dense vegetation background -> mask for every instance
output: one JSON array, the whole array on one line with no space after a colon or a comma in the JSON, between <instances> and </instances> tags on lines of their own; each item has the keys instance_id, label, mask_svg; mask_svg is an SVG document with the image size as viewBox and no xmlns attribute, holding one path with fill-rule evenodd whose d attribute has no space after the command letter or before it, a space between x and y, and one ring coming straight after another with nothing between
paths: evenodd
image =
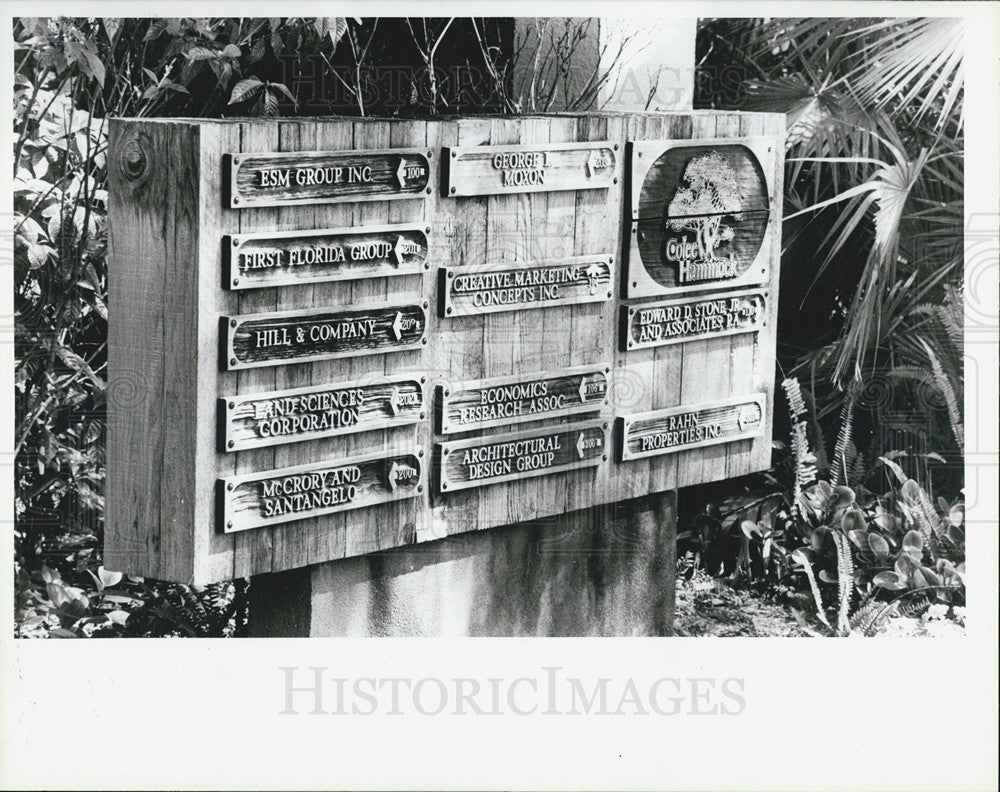
<instances>
[{"instance_id":1,"label":"dense vegetation background","mask_svg":"<svg viewBox=\"0 0 1000 792\"><path fill-rule=\"evenodd\" d=\"M962 502L962 307L963 151L961 22L957 20L709 20L699 24L695 106L787 112L788 134L778 378L787 397L787 410L777 409L776 467L770 474L703 488L685 501L698 505L682 518L683 571L704 568L793 603L830 633L875 633L892 620L929 610L958 620L964 600L964 531ZM24 18L15 24L14 206L16 345L16 630L20 636L236 635L247 622L245 581L199 589L124 577L101 566L105 409L131 396L125 386L106 379L106 126L108 117L263 115L420 115L586 109L623 64L595 68L582 90L570 88L567 65L587 37L598 35L595 20L544 20L518 37L510 20L453 19L229 18L132 19Z\"/></svg>"}]
</instances>

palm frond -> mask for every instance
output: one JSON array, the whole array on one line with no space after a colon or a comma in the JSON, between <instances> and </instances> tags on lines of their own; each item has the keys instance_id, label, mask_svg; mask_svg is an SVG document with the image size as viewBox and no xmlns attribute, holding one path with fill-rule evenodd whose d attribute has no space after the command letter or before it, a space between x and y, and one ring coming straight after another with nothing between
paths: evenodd
<instances>
[{"instance_id":1,"label":"palm frond","mask_svg":"<svg viewBox=\"0 0 1000 792\"><path fill-rule=\"evenodd\" d=\"M938 125L950 116L957 103L963 87L964 63L963 20L959 18L936 17L884 20L853 31L849 35L863 43L858 53L858 63L848 77L856 79L856 86L863 98L874 101L880 109L893 108L897 113L917 101L916 120L937 107Z\"/></svg>"}]
</instances>

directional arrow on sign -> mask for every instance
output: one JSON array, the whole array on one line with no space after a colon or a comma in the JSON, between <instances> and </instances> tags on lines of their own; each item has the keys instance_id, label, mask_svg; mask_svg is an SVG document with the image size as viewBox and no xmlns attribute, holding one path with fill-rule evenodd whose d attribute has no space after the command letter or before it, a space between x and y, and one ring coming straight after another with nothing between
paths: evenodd
<instances>
[{"instance_id":1,"label":"directional arrow on sign","mask_svg":"<svg viewBox=\"0 0 1000 792\"><path fill-rule=\"evenodd\" d=\"M748 426L754 426L760 422L762 415L759 406L755 404L743 406L738 415L738 420L741 430L745 430Z\"/></svg>"},{"instance_id":2,"label":"directional arrow on sign","mask_svg":"<svg viewBox=\"0 0 1000 792\"><path fill-rule=\"evenodd\" d=\"M582 431L579 436L576 444L576 448L580 459L584 459L584 443L585 437Z\"/></svg>"},{"instance_id":3,"label":"directional arrow on sign","mask_svg":"<svg viewBox=\"0 0 1000 792\"><path fill-rule=\"evenodd\" d=\"M592 176L608 167L609 163L602 150L595 149L591 151L586 164L588 176Z\"/></svg>"},{"instance_id":4,"label":"directional arrow on sign","mask_svg":"<svg viewBox=\"0 0 1000 792\"><path fill-rule=\"evenodd\" d=\"M391 326L392 331L397 341L401 340L402 336L402 325L403 317L401 313L397 311Z\"/></svg>"},{"instance_id":5,"label":"directional arrow on sign","mask_svg":"<svg viewBox=\"0 0 1000 792\"><path fill-rule=\"evenodd\" d=\"M388 402L393 415L396 416L399 410L399 391L398 387L394 387L390 395Z\"/></svg>"},{"instance_id":6,"label":"directional arrow on sign","mask_svg":"<svg viewBox=\"0 0 1000 792\"><path fill-rule=\"evenodd\" d=\"M396 173L397 180L401 189L406 187L406 180L405 173L406 159L401 157Z\"/></svg>"},{"instance_id":7,"label":"directional arrow on sign","mask_svg":"<svg viewBox=\"0 0 1000 792\"><path fill-rule=\"evenodd\" d=\"M397 478L399 470L399 467L396 461L393 461L390 468L388 476L388 486L390 491L394 492L397 487Z\"/></svg>"},{"instance_id":8,"label":"directional arrow on sign","mask_svg":"<svg viewBox=\"0 0 1000 792\"><path fill-rule=\"evenodd\" d=\"M581 403L585 403L587 399L586 398L586 376L582 376L579 387L579 394Z\"/></svg>"},{"instance_id":9,"label":"directional arrow on sign","mask_svg":"<svg viewBox=\"0 0 1000 792\"><path fill-rule=\"evenodd\" d=\"M397 241L394 247L394 252L397 262L397 266L404 264L404 245L406 241L401 235L397 237Z\"/></svg>"}]
</instances>

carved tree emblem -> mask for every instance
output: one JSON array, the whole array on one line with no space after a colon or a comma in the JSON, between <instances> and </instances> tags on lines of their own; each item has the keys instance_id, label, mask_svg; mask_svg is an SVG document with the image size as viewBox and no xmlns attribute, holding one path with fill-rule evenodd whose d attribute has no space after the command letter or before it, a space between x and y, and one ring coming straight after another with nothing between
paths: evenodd
<instances>
[{"instance_id":1,"label":"carved tree emblem","mask_svg":"<svg viewBox=\"0 0 1000 792\"><path fill-rule=\"evenodd\" d=\"M688 186L679 188L668 206L668 226L675 231L687 230L694 233L702 260L710 260L714 258L717 245L734 239L735 229L731 226L723 225L723 218L731 217L738 222L742 219L742 200L736 173L727 160L714 151L691 160L684 171L683 180Z\"/></svg>"}]
</instances>

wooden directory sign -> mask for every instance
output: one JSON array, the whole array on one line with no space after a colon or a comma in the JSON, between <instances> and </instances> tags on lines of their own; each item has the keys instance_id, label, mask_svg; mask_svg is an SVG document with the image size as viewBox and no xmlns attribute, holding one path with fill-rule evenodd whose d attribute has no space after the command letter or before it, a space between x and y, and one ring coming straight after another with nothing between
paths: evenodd
<instances>
[{"instance_id":1,"label":"wooden directory sign","mask_svg":"<svg viewBox=\"0 0 1000 792\"><path fill-rule=\"evenodd\" d=\"M735 143L729 140L636 142L629 145L631 169L630 245L625 280L625 297L633 298L716 287L728 287L764 283L768 278L769 245L764 242L771 225L771 183L766 175L773 160L773 139L745 139Z\"/></svg>"},{"instance_id":2,"label":"wooden directory sign","mask_svg":"<svg viewBox=\"0 0 1000 792\"><path fill-rule=\"evenodd\" d=\"M372 305L337 311L290 311L223 317L222 328L224 339L223 359L227 368L236 369L275 365L293 362L326 360L418 348L426 342L427 302L388 306Z\"/></svg>"},{"instance_id":3,"label":"wooden directory sign","mask_svg":"<svg viewBox=\"0 0 1000 792\"><path fill-rule=\"evenodd\" d=\"M611 288L613 256L582 256L561 260L539 262L490 264L468 268L445 267L440 270L440 311L442 316L462 316L609 300L612 296Z\"/></svg>"},{"instance_id":4,"label":"wooden directory sign","mask_svg":"<svg viewBox=\"0 0 1000 792\"><path fill-rule=\"evenodd\" d=\"M608 404L608 376L611 370L610 366L584 366L532 376L522 375L480 381L438 386L437 401L437 418L439 431L444 434L458 433L599 411Z\"/></svg>"},{"instance_id":5,"label":"wooden directory sign","mask_svg":"<svg viewBox=\"0 0 1000 792\"><path fill-rule=\"evenodd\" d=\"M224 163L229 174L228 205L233 208L312 204L327 202L382 200L417 197L430 191L432 151L420 150L389 149L374 151L351 151L227 154Z\"/></svg>"},{"instance_id":6,"label":"wooden directory sign","mask_svg":"<svg viewBox=\"0 0 1000 792\"><path fill-rule=\"evenodd\" d=\"M414 497L423 489L423 465L416 454L356 458L301 466L225 478L219 481L218 491L220 503L219 518L224 532L236 532Z\"/></svg>"},{"instance_id":7,"label":"wooden directory sign","mask_svg":"<svg viewBox=\"0 0 1000 792\"><path fill-rule=\"evenodd\" d=\"M429 267L428 235L431 229L423 224L399 224L384 226L243 234L223 237L224 265L223 285L230 289L245 289L412 274L418 274Z\"/></svg>"},{"instance_id":8,"label":"wooden directory sign","mask_svg":"<svg viewBox=\"0 0 1000 792\"><path fill-rule=\"evenodd\" d=\"M617 183L620 175L619 144L607 141L553 145L538 145L447 147L442 152L444 172L442 184L443 194L452 197L608 188Z\"/></svg>"},{"instance_id":9,"label":"wooden directory sign","mask_svg":"<svg viewBox=\"0 0 1000 792\"><path fill-rule=\"evenodd\" d=\"M130 574L199 585L339 560L453 534L542 519L769 468L778 288L784 116L738 112L563 114L512 118L112 119L109 123L109 338L105 565ZM678 190L694 189L686 165L672 160L717 154L738 174L740 221L731 212L706 239L715 239L714 256L743 266L755 239L748 218L765 229L752 265L741 275L676 282L677 262L638 257L633 224L658 220L649 226L666 244L665 220ZM764 395L756 428L733 406L715 415L706 406ZM674 423L698 422L702 440L680 440L692 427L658 428L642 416L693 414ZM678 432L678 439L650 440L625 450L611 429L629 423L628 437Z\"/></svg>"},{"instance_id":10,"label":"wooden directory sign","mask_svg":"<svg viewBox=\"0 0 1000 792\"><path fill-rule=\"evenodd\" d=\"M755 291L714 294L704 297L665 301L622 307L620 339L623 350L640 349L706 338L714 338L761 330L766 314L766 299L763 291Z\"/></svg>"},{"instance_id":11,"label":"wooden directory sign","mask_svg":"<svg viewBox=\"0 0 1000 792\"><path fill-rule=\"evenodd\" d=\"M748 396L708 403L678 407L618 417L618 431L620 438L620 460L626 461L721 443L729 443L759 435L765 424L766 394L755 394Z\"/></svg>"},{"instance_id":12,"label":"wooden directory sign","mask_svg":"<svg viewBox=\"0 0 1000 792\"><path fill-rule=\"evenodd\" d=\"M220 448L228 452L413 424L425 417L425 376L415 378L396 377L283 390L219 399Z\"/></svg>"},{"instance_id":13,"label":"wooden directory sign","mask_svg":"<svg viewBox=\"0 0 1000 792\"><path fill-rule=\"evenodd\" d=\"M441 492L448 492L596 466L607 460L607 422L593 421L542 430L518 432L438 443L436 453L439 476L438 485Z\"/></svg>"}]
</instances>

